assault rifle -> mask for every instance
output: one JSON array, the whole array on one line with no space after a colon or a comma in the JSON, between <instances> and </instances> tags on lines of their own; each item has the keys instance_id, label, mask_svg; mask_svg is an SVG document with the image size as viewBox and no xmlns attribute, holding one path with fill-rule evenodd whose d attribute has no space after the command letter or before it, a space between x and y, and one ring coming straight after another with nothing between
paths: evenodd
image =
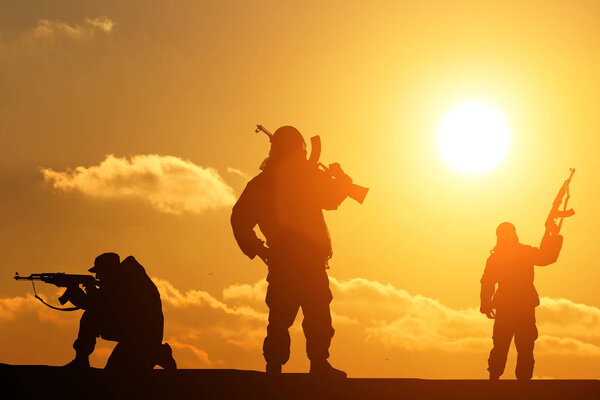
<instances>
[{"instance_id":1,"label":"assault rifle","mask_svg":"<svg viewBox=\"0 0 600 400\"><path fill-rule=\"evenodd\" d=\"M34 281L40 281L54 285L58 287L79 287L81 284L85 289L97 287L98 282L94 276L90 275L83 275L60 273L43 273L31 274L28 276L20 276L18 272L16 272L14 278L16 280L26 280L31 281L35 297L45 305L56 310L67 311L71 311L79 309L78 307L58 308L46 303L42 298L38 296L35 287ZM69 300L66 292L58 298L61 305L63 305Z\"/></svg>"},{"instance_id":2,"label":"assault rifle","mask_svg":"<svg viewBox=\"0 0 600 400\"><path fill-rule=\"evenodd\" d=\"M575 168L570 168L570 176L564 181L555 198L545 224L546 228L546 235L552 234L553 235L558 235L560 231L564 219L575 214L574 209L567 209L568 202L570 198L569 186L575 172ZM563 197L564 201L563 210L559 210L562 203L563 204ZM556 219L561 219L558 223L556 223Z\"/></svg>"},{"instance_id":3,"label":"assault rifle","mask_svg":"<svg viewBox=\"0 0 600 400\"><path fill-rule=\"evenodd\" d=\"M321 141L318 135L310 138L311 144L311 152L308 161L312 163L321 171L330 177L343 182L346 184L348 197L352 198L360 204L362 204L366 196L369 189L358 185L354 184L349 176L345 174L338 163L329 164L329 167L320 162L319 161L321 150ZM261 125L257 125L255 133L263 132L268 136L270 141L272 142L273 134Z\"/></svg>"}]
</instances>

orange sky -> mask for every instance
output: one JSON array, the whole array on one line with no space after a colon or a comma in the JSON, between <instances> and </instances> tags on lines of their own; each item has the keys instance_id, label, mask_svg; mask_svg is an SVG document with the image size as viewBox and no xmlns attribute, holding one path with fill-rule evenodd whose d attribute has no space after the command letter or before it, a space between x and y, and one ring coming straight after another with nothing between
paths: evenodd
<instances>
[{"instance_id":1,"label":"orange sky","mask_svg":"<svg viewBox=\"0 0 600 400\"><path fill-rule=\"evenodd\" d=\"M0 299L0 362L58 364L69 362L79 313L64 315L32 302L30 286L10 280L14 272L84 272L104 250L135 255L162 287L167 336L182 367L263 369L260 345L265 331L264 266L248 259L238 250L228 223L231 205L269 150L266 138L252 134L257 122L273 130L282 125L295 125L306 137L321 134L324 162L339 161L356 182L372 188L363 206L350 201L326 215L333 240L332 280L335 333L332 361L353 376L448 378L484 378L492 324L478 313L479 279L499 221L513 221L523 242L538 245L549 206L569 167L576 167L571 203L578 214L564 225L565 244L557 264L537 271L536 286L544 299L538 313L540 336L536 353L536 377L597 378L600 373L600 248L596 244L596 228L600 223L598 105L600 101L600 4L590 1L568 2L395 1L363 2L218 1L202 2L40 2L0 2L0 249L2 253ZM506 117L513 138L506 158L488 173L469 175L450 169L438 152L435 133L445 113L460 102L476 98L493 105ZM305 371L304 341L297 324L288 371ZM108 351L101 347L94 363L101 365ZM63 172L82 166L78 180Z\"/></svg>"}]
</instances>

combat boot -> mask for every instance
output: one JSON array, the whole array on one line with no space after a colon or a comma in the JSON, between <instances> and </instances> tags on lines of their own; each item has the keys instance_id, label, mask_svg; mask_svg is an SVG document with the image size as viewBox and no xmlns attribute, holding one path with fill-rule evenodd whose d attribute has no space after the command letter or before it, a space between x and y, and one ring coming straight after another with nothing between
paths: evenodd
<instances>
[{"instance_id":1,"label":"combat boot","mask_svg":"<svg viewBox=\"0 0 600 400\"><path fill-rule=\"evenodd\" d=\"M311 361L310 374L316 376L331 379L345 379L348 375L343 371L335 368L331 366L331 364L326 360L321 361Z\"/></svg>"},{"instance_id":2,"label":"combat boot","mask_svg":"<svg viewBox=\"0 0 600 400\"><path fill-rule=\"evenodd\" d=\"M281 375L282 369L282 365L278 363L267 363L266 366L266 374L270 376L277 376Z\"/></svg>"},{"instance_id":3,"label":"combat boot","mask_svg":"<svg viewBox=\"0 0 600 400\"><path fill-rule=\"evenodd\" d=\"M79 356L75 355L77 356L71 361L62 367L65 367L63 368L76 369L88 369L90 368L89 357Z\"/></svg>"},{"instance_id":4,"label":"combat boot","mask_svg":"<svg viewBox=\"0 0 600 400\"><path fill-rule=\"evenodd\" d=\"M173 357L172 353L172 349L169 344L165 342L165 343L161 345L159 352L158 360L156 364L166 370L176 370L177 368L176 362Z\"/></svg>"}]
</instances>

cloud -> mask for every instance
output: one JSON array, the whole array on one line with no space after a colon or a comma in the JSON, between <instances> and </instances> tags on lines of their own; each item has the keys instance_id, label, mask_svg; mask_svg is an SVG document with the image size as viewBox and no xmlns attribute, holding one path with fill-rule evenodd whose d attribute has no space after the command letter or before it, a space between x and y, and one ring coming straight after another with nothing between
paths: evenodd
<instances>
[{"instance_id":1,"label":"cloud","mask_svg":"<svg viewBox=\"0 0 600 400\"><path fill-rule=\"evenodd\" d=\"M213 309L221 311L227 314L247 317L260 320L266 320L266 314L258 311L248 306L232 307L214 297L205 291L199 290L192 290L182 293L166 280L154 277L153 279L160 293L163 302L176 307L181 307L193 305L205 305ZM229 288L225 288L224 292L227 292Z\"/></svg>"},{"instance_id":2,"label":"cloud","mask_svg":"<svg viewBox=\"0 0 600 400\"><path fill-rule=\"evenodd\" d=\"M26 296L18 296L14 297L0 298L0 321L13 320L16 318L17 314L24 310L33 308L37 301L31 294Z\"/></svg>"},{"instance_id":3,"label":"cloud","mask_svg":"<svg viewBox=\"0 0 600 400\"><path fill-rule=\"evenodd\" d=\"M492 344L491 337L493 321L487 319L474 308L455 309L429 297L413 294L392 285L362 278L342 280L330 277L333 299L332 310L336 332L332 349L334 363L341 356L347 363L341 367L370 376L400 376L415 371L415 360L423 360L422 377L478 377L485 372L484 364ZM251 283L236 283L224 287L220 294L213 294L201 289L180 290L166 279L153 278L161 294L165 319L165 340L171 344L178 364L183 368L223 368L260 369L264 367L261 350L267 323L267 308L264 301L267 284L264 279ZM4 362L65 363L72 357L71 343L76 336L79 313L59 313L44 307L29 295L0 299L0 341L20 344L25 337L30 351L26 354L8 345L0 349L0 357ZM561 365L574 360L581 366L580 373L600 359L599 308L563 299L543 298L538 309L539 338L536 343L536 358L547 360L551 358ZM291 331L293 357L288 370L303 371L306 367L300 315ZM114 342L99 341L99 349L93 360L95 367L104 365ZM546 362L540 373L544 376L564 377L569 373L559 368L547 368ZM461 375L447 369L447 362L461 362ZM53 288L46 288L45 298L57 297ZM353 357L357 349L361 349L361 356Z\"/></svg>"},{"instance_id":4,"label":"cloud","mask_svg":"<svg viewBox=\"0 0 600 400\"><path fill-rule=\"evenodd\" d=\"M114 22L104 15L93 19L86 17L81 24L72 25L60 20L53 20L43 19L39 20L38 25L27 34L30 38L45 39L55 39L60 37L77 38L87 38L91 37L97 33L111 33L114 27Z\"/></svg>"},{"instance_id":5,"label":"cloud","mask_svg":"<svg viewBox=\"0 0 600 400\"><path fill-rule=\"evenodd\" d=\"M364 343L409 351L429 351L459 354L472 353L487 354L492 344L491 338L493 321L488 320L476 308L456 309L447 306L435 299L409 293L390 284L359 278L344 281L331 277L331 287L334 297L332 308L333 319L339 335L360 338ZM538 324L540 336L537 342L537 352L541 354L572 356L600 357L600 308L580 304L564 299L543 298L538 309ZM231 315L250 316L259 321L265 321L264 303L267 281L261 280L252 284L233 284L223 289L221 301L202 291L189 291L183 295L164 281L160 281L165 285L161 292L166 301L178 306L204 303ZM254 325L253 333L239 341L230 338L232 331L223 328L220 334L232 344L257 343L264 333ZM232 332L241 337L240 332Z\"/></svg>"},{"instance_id":6,"label":"cloud","mask_svg":"<svg viewBox=\"0 0 600 400\"><path fill-rule=\"evenodd\" d=\"M414 295L391 285L359 278L346 281L341 281L331 278L336 312L349 316L358 321L365 331L367 340L379 342L386 346L412 351L434 350L448 352L487 352L491 347L492 323L474 308L456 309L447 306L434 299L418 295ZM537 342L537 353L588 356L600 357L600 309L596 307L580 304L564 299L542 298L537 311L540 336Z\"/></svg>"},{"instance_id":7,"label":"cloud","mask_svg":"<svg viewBox=\"0 0 600 400\"><path fill-rule=\"evenodd\" d=\"M240 170L235 168L229 167L228 167L227 171L240 177L245 180L250 180L250 178L247 174Z\"/></svg>"},{"instance_id":8,"label":"cloud","mask_svg":"<svg viewBox=\"0 0 600 400\"><path fill-rule=\"evenodd\" d=\"M456 310L446 306L434 299L419 295L415 295L391 285L359 278L343 282L331 277L331 284L334 295L336 312L358 321L365 331L367 340L379 342L386 346L402 348L406 350L422 350L431 349L454 352L489 348L490 336L489 325L479 312L474 309Z\"/></svg>"},{"instance_id":9,"label":"cloud","mask_svg":"<svg viewBox=\"0 0 600 400\"><path fill-rule=\"evenodd\" d=\"M232 205L235 201L233 190L221 177L215 169L198 166L175 156L150 155L135 155L130 160L109 155L99 165L88 167L79 166L72 170L61 172L46 168L41 169L46 181L51 183L54 188L65 191L77 191L94 198L133 198L149 203L156 209L166 213L179 214L185 212L200 213L206 210Z\"/></svg>"},{"instance_id":10,"label":"cloud","mask_svg":"<svg viewBox=\"0 0 600 400\"><path fill-rule=\"evenodd\" d=\"M171 338L166 340L174 351L179 352L186 351L190 353L192 357L195 362L190 363L189 357L185 357L184 361L179 363L178 368L186 367L186 364L191 364L192 366L197 368L198 366L205 367L214 367L215 363L211 361L208 355L204 350L200 349L193 345L186 343L181 342L175 338Z\"/></svg>"},{"instance_id":11,"label":"cloud","mask_svg":"<svg viewBox=\"0 0 600 400\"><path fill-rule=\"evenodd\" d=\"M225 301L238 302L255 305L258 303L263 303L265 298L268 284L266 280L261 280L253 284L233 284L227 287L223 291L223 297Z\"/></svg>"}]
</instances>

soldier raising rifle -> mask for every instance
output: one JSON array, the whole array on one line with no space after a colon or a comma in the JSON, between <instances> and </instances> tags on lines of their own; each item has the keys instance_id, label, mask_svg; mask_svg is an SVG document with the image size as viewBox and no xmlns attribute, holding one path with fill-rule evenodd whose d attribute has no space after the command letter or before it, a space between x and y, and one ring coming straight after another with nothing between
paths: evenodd
<instances>
[{"instance_id":1,"label":"soldier raising rifle","mask_svg":"<svg viewBox=\"0 0 600 400\"><path fill-rule=\"evenodd\" d=\"M539 248L520 243L514 225L508 222L501 223L496 230L497 242L487 261L481 281L481 304L480 311L489 318L495 319L493 331L493 346L488 359L489 380L498 380L503 373L513 335L518 354L515 374L518 380L530 380L533 374L534 362L533 352L534 343L538 336L535 315L535 309L540 303L538 294L534 286L534 265L545 266L552 264L558 259L564 238L559 234L563 218L573 215L573 210L566 210L569 194L569 185L575 171L572 168L570 177L564 182L555 199L546 223L546 230ZM564 210L558 210L566 194Z\"/></svg>"}]
</instances>

